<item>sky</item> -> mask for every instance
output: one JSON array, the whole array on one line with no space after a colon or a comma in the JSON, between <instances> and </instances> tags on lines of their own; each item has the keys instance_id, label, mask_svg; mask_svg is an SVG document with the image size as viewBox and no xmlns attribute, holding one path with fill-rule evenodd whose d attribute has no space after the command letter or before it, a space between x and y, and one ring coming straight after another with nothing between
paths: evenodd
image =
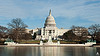
<instances>
[{"instance_id":1,"label":"sky","mask_svg":"<svg viewBox=\"0 0 100 56\"><path fill-rule=\"evenodd\" d=\"M69 28L73 25L78 26L88 27L93 24L100 24L100 0L0 0L0 25L7 27L9 27L6 25L10 22L12 21L10 20L17 18L21 18L25 24L27 24L29 29L41 28L45 26L44 25L46 18L49 14L49 10L51 9L52 16L54 17L56 24L57 27L60 28L71 29Z\"/></svg>"}]
</instances>

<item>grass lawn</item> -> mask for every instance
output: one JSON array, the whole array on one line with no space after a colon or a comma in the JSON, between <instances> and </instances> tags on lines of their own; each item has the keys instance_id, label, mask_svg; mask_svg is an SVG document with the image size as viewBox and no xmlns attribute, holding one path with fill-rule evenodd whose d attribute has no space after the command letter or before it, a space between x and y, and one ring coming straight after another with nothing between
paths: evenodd
<instances>
[{"instance_id":1,"label":"grass lawn","mask_svg":"<svg viewBox=\"0 0 100 56\"><path fill-rule=\"evenodd\" d=\"M39 44L40 42L40 40L24 40L20 41L16 41L20 44Z\"/></svg>"},{"instance_id":2,"label":"grass lawn","mask_svg":"<svg viewBox=\"0 0 100 56\"><path fill-rule=\"evenodd\" d=\"M22 41L17 41L18 43L23 44L39 44L40 42L40 40L20 40ZM60 41L61 44L76 44L76 42L63 41ZM43 43L47 43L49 41L47 40L43 40ZM57 43L57 40L52 40L52 42Z\"/></svg>"}]
</instances>

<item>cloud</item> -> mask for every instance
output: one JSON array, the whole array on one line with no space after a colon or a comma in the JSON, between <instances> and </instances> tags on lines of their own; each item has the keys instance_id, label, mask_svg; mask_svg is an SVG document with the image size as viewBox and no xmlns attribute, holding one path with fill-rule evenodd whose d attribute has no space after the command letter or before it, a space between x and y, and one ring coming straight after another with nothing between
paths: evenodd
<instances>
[{"instance_id":1,"label":"cloud","mask_svg":"<svg viewBox=\"0 0 100 56\"><path fill-rule=\"evenodd\" d=\"M5 17L11 18L22 17L24 16L24 13L22 9L21 9L12 2L14 1L10 0L9 1L7 0L3 0L1 1L0 2L0 16Z\"/></svg>"},{"instance_id":2,"label":"cloud","mask_svg":"<svg viewBox=\"0 0 100 56\"><path fill-rule=\"evenodd\" d=\"M71 20L75 19L74 20L78 21L77 18L80 19L82 19L86 21L86 20L90 22L88 23L87 21L87 24L91 23L90 24L94 22L95 23L99 23L100 19L99 20L100 16L99 17L100 13L100 0L0 0L0 20L5 19L11 19L16 18L29 19L36 20L36 19L38 20L43 19L43 20L48 16L50 8L52 11L52 15L56 18L60 19L60 17L64 17L66 19ZM84 23L83 21L82 25ZM31 22L30 24L32 24ZM27 20L26 21L27 23Z\"/></svg>"}]
</instances>

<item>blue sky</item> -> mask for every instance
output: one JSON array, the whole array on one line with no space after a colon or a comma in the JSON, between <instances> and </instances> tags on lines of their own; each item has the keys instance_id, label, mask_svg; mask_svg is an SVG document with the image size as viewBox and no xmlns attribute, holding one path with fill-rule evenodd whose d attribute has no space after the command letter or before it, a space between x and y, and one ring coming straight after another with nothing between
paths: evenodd
<instances>
[{"instance_id":1,"label":"blue sky","mask_svg":"<svg viewBox=\"0 0 100 56\"><path fill-rule=\"evenodd\" d=\"M28 27L29 29L40 28L44 26L44 24L45 20L49 13L50 8L52 11L52 16L54 16L56 23L58 28L64 28L69 29L72 25L81 26L88 27L93 24L100 24L100 0L0 0L0 25L5 26L7 27L7 23L9 23L12 19L17 18L21 18L24 22L26 24L30 27Z\"/></svg>"}]
</instances>

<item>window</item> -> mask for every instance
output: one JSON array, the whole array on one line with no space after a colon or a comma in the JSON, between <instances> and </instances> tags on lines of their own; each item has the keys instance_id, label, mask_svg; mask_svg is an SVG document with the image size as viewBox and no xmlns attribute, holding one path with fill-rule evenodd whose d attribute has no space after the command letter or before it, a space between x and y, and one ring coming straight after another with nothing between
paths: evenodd
<instances>
[{"instance_id":1,"label":"window","mask_svg":"<svg viewBox=\"0 0 100 56\"><path fill-rule=\"evenodd\" d=\"M51 30L49 30L49 34L51 34Z\"/></svg>"},{"instance_id":2,"label":"window","mask_svg":"<svg viewBox=\"0 0 100 56\"><path fill-rule=\"evenodd\" d=\"M53 30L53 33L55 33L55 30Z\"/></svg>"}]
</instances>

